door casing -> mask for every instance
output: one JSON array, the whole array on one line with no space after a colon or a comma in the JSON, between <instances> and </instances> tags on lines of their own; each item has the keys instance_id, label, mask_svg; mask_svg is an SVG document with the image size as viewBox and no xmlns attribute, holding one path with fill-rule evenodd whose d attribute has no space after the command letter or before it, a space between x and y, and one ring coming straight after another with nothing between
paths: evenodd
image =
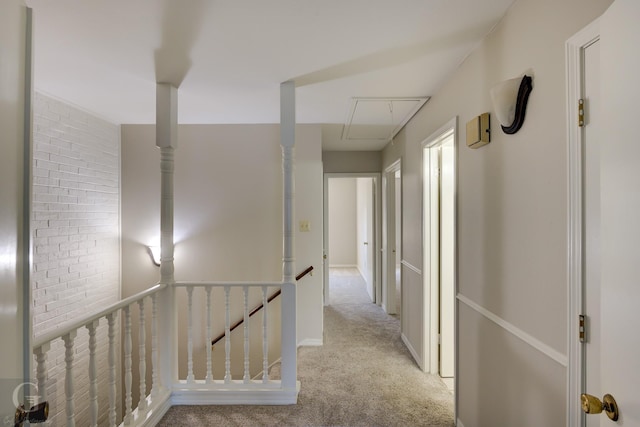
<instances>
[{"instance_id":1,"label":"door casing","mask_svg":"<svg viewBox=\"0 0 640 427\"><path fill-rule=\"evenodd\" d=\"M376 302L378 305L381 300L381 265L380 258L381 226L380 222L381 214L381 197L380 184L381 178L379 173L324 173L323 198L323 287L324 305L329 305L329 266L328 261L329 227L328 223L329 211L328 183L330 178L372 178L374 189L373 213L374 231L373 257L374 261L374 287L376 295Z\"/></svg>"},{"instance_id":2,"label":"door casing","mask_svg":"<svg viewBox=\"0 0 640 427\"><path fill-rule=\"evenodd\" d=\"M423 355L424 359L422 365L426 371L435 374L439 373L439 335L438 331L439 319L439 288L437 284L438 279L435 274L435 270L429 267L433 264L433 256L440 246L439 237L430 232L432 227L425 226L425 221L433 216L430 211L432 206L428 201L428 195L434 185L433 181L427 173L427 166L423 163L423 207L422 211L423 237L423 269L422 267L424 289L423 320L425 327ZM444 142L446 136L452 133L454 140L454 163L457 158L457 116L448 122L423 141L422 146L423 155L426 150L438 147ZM457 305L454 300L453 316L454 326L454 379L457 383L457 353L455 349L457 345ZM454 172L454 242L457 242L457 190L457 177ZM454 299L457 294L457 248L454 257ZM426 162L424 154L422 162ZM432 171L431 165L428 170Z\"/></svg>"}]
</instances>

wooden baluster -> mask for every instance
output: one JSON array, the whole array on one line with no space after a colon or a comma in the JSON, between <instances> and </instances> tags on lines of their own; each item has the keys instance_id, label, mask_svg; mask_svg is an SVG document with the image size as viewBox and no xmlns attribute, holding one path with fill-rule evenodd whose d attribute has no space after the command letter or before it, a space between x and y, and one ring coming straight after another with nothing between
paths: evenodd
<instances>
[{"instance_id":1,"label":"wooden baluster","mask_svg":"<svg viewBox=\"0 0 640 427\"><path fill-rule=\"evenodd\" d=\"M158 354L158 345L157 322L158 322L157 315L157 293L152 294L152 323L151 327L152 341L152 380L151 395L152 399L157 396L159 389L158 369L159 365Z\"/></svg>"},{"instance_id":2,"label":"wooden baluster","mask_svg":"<svg viewBox=\"0 0 640 427\"><path fill-rule=\"evenodd\" d=\"M230 287L225 285L225 351L225 375L224 379L225 383L230 383L231 379L230 358L231 339L230 334Z\"/></svg>"},{"instance_id":3,"label":"wooden baluster","mask_svg":"<svg viewBox=\"0 0 640 427\"><path fill-rule=\"evenodd\" d=\"M118 313L114 312L107 315L108 327L108 380L109 412L108 410L109 418L109 426L114 427L116 426L116 378L116 343L115 339L116 333L116 327L115 323L117 314Z\"/></svg>"},{"instance_id":4,"label":"wooden baluster","mask_svg":"<svg viewBox=\"0 0 640 427\"><path fill-rule=\"evenodd\" d=\"M124 425L131 425L133 421L132 406L132 331L130 306L128 306L123 309L125 314L125 326L124 353L125 377L124 375L125 383L125 415L123 421Z\"/></svg>"},{"instance_id":5,"label":"wooden baluster","mask_svg":"<svg viewBox=\"0 0 640 427\"><path fill-rule=\"evenodd\" d=\"M96 340L96 332L99 322L100 321L96 320L86 325L89 335L89 367L88 371L89 377L89 403L90 425L93 427L97 426L98 418L98 380L96 354L97 343Z\"/></svg>"},{"instance_id":6,"label":"wooden baluster","mask_svg":"<svg viewBox=\"0 0 640 427\"><path fill-rule=\"evenodd\" d=\"M187 287L188 301L188 305L187 309L188 317L188 348L187 346L188 354L188 368L187 383L191 384L195 382L193 370L193 306L193 287Z\"/></svg>"},{"instance_id":7,"label":"wooden baluster","mask_svg":"<svg viewBox=\"0 0 640 427\"><path fill-rule=\"evenodd\" d=\"M268 287L263 285L262 289L263 299L262 297L263 311L263 370L263 374L262 378L264 383L269 381L268 367L269 369L268 354L268 318L267 314L268 308Z\"/></svg>"},{"instance_id":8,"label":"wooden baluster","mask_svg":"<svg viewBox=\"0 0 640 427\"><path fill-rule=\"evenodd\" d=\"M244 368L244 372L243 379L244 383L248 383L250 380L250 371L249 367L250 363L249 352L250 349L249 344L249 310L248 299L249 289L247 285L243 286L244 304Z\"/></svg>"},{"instance_id":9,"label":"wooden baluster","mask_svg":"<svg viewBox=\"0 0 640 427\"><path fill-rule=\"evenodd\" d=\"M39 347L34 350L37 365L36 368L36 377L38 390L39 402L45 401L47 400L46 391L47 368L46 364L47 358L47 354L50 349L50 343L46 343Z\"/></svg>"},{"instance_id":10,"label":"wooden baluster","mask_svg":"<svg viewBox=\"0 0 640 427\"><path fill-rule=\"evenodd\" d=\"M75 330L61 337L63 338L65 349L65 385L66 407L67 427L75 427L74 391L73 374L74 346L74 341L77 335L77 331Z\"/></svg>"},{"instance_id":11,"label":"wooden baluster","mask_svg":"<svg viewBox=\"0 0 640 427\"><path fill-rule=\"evenodd\" d=\"M147 409L146 392L146 333L144 299L142 299L138 301L139 309L139 335L138 339L139 343L139 395L138 410L140 415L144 415Z\"/></svg>"},{"instance_id":12,"label":"wooden baluster","mask_svg":"<svg viewBox=\"0 0 640 427\"><path fill-rule=\"evenodd\" d=\"M212 287L206 287L206 311L207 315L206 334L206 350L207 364L206 383L210 384L213 383L212 360L212 348L211 344L212 340L212 318L211 295Z\"/></svg>"}]
</instances>

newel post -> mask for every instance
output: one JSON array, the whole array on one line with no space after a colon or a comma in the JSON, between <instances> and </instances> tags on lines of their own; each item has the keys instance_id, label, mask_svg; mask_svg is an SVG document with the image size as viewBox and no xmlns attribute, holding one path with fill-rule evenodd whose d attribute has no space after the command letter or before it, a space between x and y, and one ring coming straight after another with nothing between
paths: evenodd
<instances>
[{"instance_id":1,"label":"newel post","mask_svg":"<svg viewBox=\"0 0 640 427\"><path fill-rule=\"evenodd\" d=\"M169 83L158 83L156 90L156 145L160 149L161 187L161 212L160 216L161 228L161 250L160 283L168 285L159 298L158 330L168 339L159 340L159 364L160 380L162 388L171 389L173 383L178 380L177 351L177 311L175 306L174 269L174 152L177 146L177 89Z\"/></svg>"},{"instance_id":2,"label":"newel post","mask_svg":"<svg viewBox=\"0 0 640 427\"><path fill-rule=\"evenodd\" d=\"M281 307L282 324L282 355L282 388L293 391L297 396L297 342L296 319L296 295L294 245L294 158L295 136L295 84L292 80L281 84L281 139L283 174L283 283Z\"/></svg>"}]
</instances>

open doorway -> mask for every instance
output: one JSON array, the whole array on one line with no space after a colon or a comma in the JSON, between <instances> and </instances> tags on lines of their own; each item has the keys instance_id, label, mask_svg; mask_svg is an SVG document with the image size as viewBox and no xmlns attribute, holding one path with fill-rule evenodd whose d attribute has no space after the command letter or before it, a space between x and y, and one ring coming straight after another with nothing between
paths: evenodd
<instances>
[{"instance_id":1,"label":"open doorway","mask_svg":"<svg viewBox=\"0 0 640 427\"><path fill-rule=\"evenodd\" d=\"M379 196L379 174L325 174L324 215L324 302L327 306L331 301L329 281L329 267L353 269L358 272L364 279L369 300L374 303L379 303L379 264L378 260L379 246L379 226L377 225Z\"/></svg>"},{"instance_id":2,"label":"open doorway","mask_svg":"<svg viewBox=\"0 0 640 427\"><path fill-rule=\"evenodd\" d=\"M455 308L456 282L456 119L453 119L423 142L423 235L425 307L425 341L429 349L425 353L425 367L429 367L430 372L439 375L452 390L454 386L455 356Z\"/></svg>"}]
</instances>

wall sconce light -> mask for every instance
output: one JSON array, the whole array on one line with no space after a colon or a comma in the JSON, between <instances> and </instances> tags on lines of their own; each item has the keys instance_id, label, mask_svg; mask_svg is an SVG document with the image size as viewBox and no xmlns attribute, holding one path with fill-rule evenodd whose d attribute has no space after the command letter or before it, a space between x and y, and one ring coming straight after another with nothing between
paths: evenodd
<instances>
[{"instance_id":1,"label":"wall sconce light","mask_svg":"<svg viewBox=\"0 0 640 427\"><path fill-rule=\"evenodd\" d=\"M490 92L496 116L501 125L503 132L507 134L515 134L522 126L524 122L527 104L529 95L532 90L532 77L525 75L521 78L516 78L507 80L498 84L492 88Z\"/></svg>"},{"instance_id":2,"label":"wall sconce light","mask_svg":"<svg viewBox=\"0 0 640 427\"><path fill-rule=\"evenodd\" d=\"M147 248L153 262L156 266L160 266L161 262L161 247L159 246L148 246Z\"/></svg>"}]
</instances>

